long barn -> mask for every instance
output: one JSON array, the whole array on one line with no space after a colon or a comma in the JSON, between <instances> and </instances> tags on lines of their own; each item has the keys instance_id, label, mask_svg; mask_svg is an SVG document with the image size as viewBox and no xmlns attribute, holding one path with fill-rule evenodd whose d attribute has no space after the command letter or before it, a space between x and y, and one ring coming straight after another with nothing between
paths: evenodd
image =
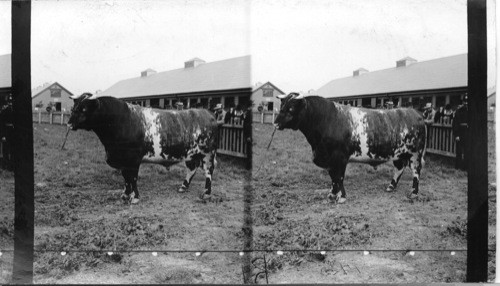
<instances>
[{"instance_id":1,"label":"long barn","mask_svg":"<svg viewBox=\"0 0 500 286\"><path fill-rule=\"evenodd\" d=\"M467 53L419 62L414 58L406 57L397 61L394 67L381 70L372 71L362 68L355 70L351 76L332 80L318 89L316 94L340 103L373 108L385 107L388 102L392 102L396 106L420 109L430 101L436 108L448 104L453 108L461 104L462 97L466 94L468 82L467 69Z\"/></svg>"},{"instance_id":2,"label":"long barn","mask_svg":"<svg viewBox=\"0 0 500 286\"><path fill-rule=\"evenodd\" d=\"M249 97L252 90L250 71L251 56L243 56L212 62L207 62L198 58L193 58L184 62L184 67L168 71L158 72L149 68L139 73L137 77L121 80L102 92L98 96L112 96L141 106L161 108L176 108L180 106L187 108L199 107L206 108L213 108L216 104L221 103L227 107L236 105L247 106L249 102Z\"/></svg>"}]
</instances>

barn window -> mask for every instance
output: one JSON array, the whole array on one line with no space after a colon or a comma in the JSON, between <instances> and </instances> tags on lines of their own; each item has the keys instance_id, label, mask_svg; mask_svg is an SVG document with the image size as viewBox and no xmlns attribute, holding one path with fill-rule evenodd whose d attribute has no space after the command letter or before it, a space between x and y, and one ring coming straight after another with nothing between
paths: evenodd
<instances>
[{"instance_id":1,"label":"barn window","mask_svg":"<svg viewBox=\"0 0 500 286\"><path fill-rule=\"evenodd\" d=\"M265 88L264 90L263 88L263 96L266 97L272 97L273 95L273 89L269 88Z\"/></svg>"},{"instance_id":2,"label":"barn window","mask_svg":"<svg viewBox=\"0 0 500 286\"><path fill-rule=\"evenodd\" d=\"M455 95L450 96L450 104L452 108L452 109L456 109L462 102L461 97L461 95L457 94Z\"/></svg>"},{"instance_id":3,"label":"barn window","mask_svg":"<svg viewBox=\"0 0 500 286\"><path fill-rule=\"evenodd\" d=\"M52 88L51 90L50 88L51 97L59 97L60 99L61 95L61 89L56 88Z\"/></svg>"},{"instance_id":4,"label":"barn window","mask_svg":"<svg viewBox=\"0 0 500 286\"><path fill-rule=\"evenodd\" d=\"M444 96L436 96L436 108L443 107L446 105L446 96L442 95Z\"/></svg>"},{"instance_id":5,"label":"barn window","mask_svg":"<svg viewBox=\"0 0 500 286\"><path fill-rule=\"evenodd\" d=\"M202 98L200 104L202 108L206 108L210 107L208 105L208 98Z\"/></svg>"},{"instance_id":6,"label":"barn window","mask_svg":"<svg viewBox=\"0 0 500 286\"><path fill-rule=\"evenodd\" d=\"M152 98L154 99L150 99L150 107L157 108L159 108L160 107L159 100L158 98Z\"/></svg>"},{"instance_id":7,"label":"barn window","mask_svg":"<svg viewBox=\"0 0 500 286\"><path fill-rule=\"evenodd\" d=\"M372 108L371 107L371 98L363 98L362 101L362 107Z\"/></svg>"},{"instance_id":8,"label":"barn window","mask_svg":"<svg viewBox=\"0 0 500 286\"><path fill-rule=\"evenodd\" d=\"M235 107L235 98L233 97L225 97L224 99L225 107Z\"/></svg>"},{"instance_id":9,"label":"barn window","mask_svg":"<svg viewBox=\"0 0 500 286\"><path fill-rule=\"evenodd\" d=\"M198 104L197 102L197 98L193 98L189 99L189 107L192 108L196 108Z\"/></svg>"}]
</instances>

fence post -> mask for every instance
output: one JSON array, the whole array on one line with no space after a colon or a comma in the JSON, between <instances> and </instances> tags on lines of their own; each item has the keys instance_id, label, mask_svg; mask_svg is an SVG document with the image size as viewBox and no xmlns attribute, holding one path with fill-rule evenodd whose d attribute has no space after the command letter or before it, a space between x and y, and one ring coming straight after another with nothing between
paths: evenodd
<instances>
[{"instance_id":1,"label":"fence post","mask_svg":"<svg viewBox=\"0 0 500 286\"><path fill-rule=\"evenodd\" d=\"M49 124L52 125L53 121L53 114L51 111L49 114Z\"/></svg>"},{"instance_id":2,"label":"fence post","mask_svg":"<svg viewBox=\"0 0 500 286\"><path fill-rule=\"evenodd\" d=\"M38 123L41 124L41 110L39 110L38 113Z\"/></svg>"},{"instance_id":3,"label":"fence post","mask_svg":"<svg viewBox=\"0 0 500 286\"><path fill-rule=\"evenodd\" d=\"M272 116L272 120L271 124L274 124L275 120L275 112L273 109Z\"/></svg>"},{"instance_id":4,"label":"fence post","mask_svg":"<svg viewBox=\"0 0 500 286\"><path fill-rule=\"evenodd\" d=\"M261 122L263 125L264 121L264 114L262 111L261 116Z\"/></svg>"},{"instance_id":5,"label":"fence post","mask_svg":"<svg viewBox=\"0 0 500 286\"><path fill-rule=\"evenodd\" d=\"M61 112L61 122L60 120L62 126L64 123L64 114L65 113Z\"/></svg>"}]
</instances>

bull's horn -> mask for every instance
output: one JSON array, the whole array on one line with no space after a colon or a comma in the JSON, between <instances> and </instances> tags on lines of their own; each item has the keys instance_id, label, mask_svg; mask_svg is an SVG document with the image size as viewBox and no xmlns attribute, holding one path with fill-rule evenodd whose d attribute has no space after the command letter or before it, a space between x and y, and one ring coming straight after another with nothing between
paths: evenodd
<instances>
[{"instance_id":1,"label":"bull's horn","mask_svg":"<svg viewBox=\"0 0 500 286\"><path fill-rule=\"evenodd\" d=\"M90 100L98 99L96 98L98 97L94 94L89 97L87 98Z\"/></svg>"},{"instance_id":2,"label":"bull's horn","mask_svg":"<svg viewBox=\"0 0 500 286\"><path fill-rule=\"evenodd\" d=\"M69 97L74 100L78 99L84 95L82 94L80 95L73 95Z\"/></svg>"},{"instance_id":3,"label":"bull's horn","mask_svg":"<svg viewBox=\"0 0 500 286\"><path fill-rule=\"evenodd\" d=\"M304 98L304 93L300 93L294 98L296 99L300 99Z\"/></svg>"},{"instance_id":4,"label":"bull's horn","mask_svg":"<svg viewBox=\"0 0 500 286\"><path fill-rule=\"evenodd\" d=\"M278 99L283 99L287 97L289 95L284 94L281 94L276 96Z\"/></svg>"}]
</instances>

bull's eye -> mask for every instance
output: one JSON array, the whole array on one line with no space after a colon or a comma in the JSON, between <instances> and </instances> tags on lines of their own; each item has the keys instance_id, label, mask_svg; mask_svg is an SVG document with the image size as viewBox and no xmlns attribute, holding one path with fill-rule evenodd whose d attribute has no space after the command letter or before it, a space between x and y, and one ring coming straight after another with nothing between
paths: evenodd
<instances>
[{"instance_id":1,"label":"bull's eye","mask_svg":"<svg viewBox=\"0 0 500 286\"><path fill-rule=\"evenodd\" d=\"M290 108L289 111L292 112L293 112L293 108Z\"/></svg>"},{"instance_id":2,"label":"bull's eye","mask_svg":"<svg viewBox=\"0 0 500 286\"><path fill-rule=\"evenodd\" d=\"M84 108L83 107L82 112L86 112L86 108Z\"/></svg>"}]
</instances>

